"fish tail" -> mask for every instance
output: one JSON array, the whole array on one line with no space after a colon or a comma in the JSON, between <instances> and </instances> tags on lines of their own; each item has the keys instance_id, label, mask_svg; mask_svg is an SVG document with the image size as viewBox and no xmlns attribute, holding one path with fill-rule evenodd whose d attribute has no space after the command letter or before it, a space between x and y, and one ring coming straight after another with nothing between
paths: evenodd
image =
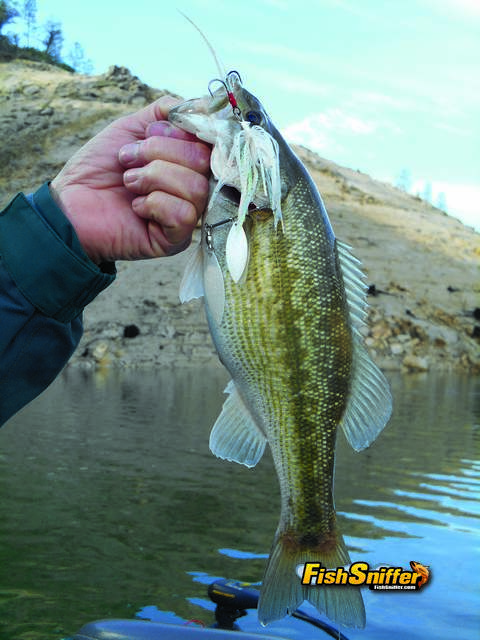
<instances>
[{"instance_id":1,"label":"fish tail","mask_svg":"<svg viewBox=\"0 0 480 640\"><path fill-rule=\"evenodd\" d=\"M328 543L309 547L292 542L292 536L277 534L265 572L258 608L259 622L264 625L291 614L301 605L304 600L308 600L321 614L325 614L330 620L346 626L364 628L366 620L363 599L359 588L350 586L324 585L302 585L298 567L308 562L320 563L323 568L334 569L350 564L350 558L341 534L337 532Z\"/></svg>"}]
</instances>

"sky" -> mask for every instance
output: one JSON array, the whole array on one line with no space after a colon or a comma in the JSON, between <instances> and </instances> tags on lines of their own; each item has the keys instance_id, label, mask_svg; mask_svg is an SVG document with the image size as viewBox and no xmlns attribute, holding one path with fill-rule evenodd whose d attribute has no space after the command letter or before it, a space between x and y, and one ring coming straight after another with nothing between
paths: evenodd
<instances>
[{"instance_id":1,"label":"sky","mask_svg":"<svg viewBox=\"0 0 480 640\"><path fill-rule=\"evenodd\" d=\"M37 0L37 24L53 19L61 22L65 40L63 50L64 58L77 40L93 65L93 73L104 73L112 64L126 66L145 83L191 98L206 94L209 81L219 75L211 54L200 36L178 11L186 13L206 34L227 70L239 70L245 87L256 95L289 142L303 144L336 163L367 173L377 179L396 184L403 174L413 194L431 191L433 205L444 199L448 212L480 230L480 0L309 0L243 0L239 2L188 0L160 4L159 0L137 0L128 3L92 0L70 3L60 0Z\"/></svg>"}]
</instances>

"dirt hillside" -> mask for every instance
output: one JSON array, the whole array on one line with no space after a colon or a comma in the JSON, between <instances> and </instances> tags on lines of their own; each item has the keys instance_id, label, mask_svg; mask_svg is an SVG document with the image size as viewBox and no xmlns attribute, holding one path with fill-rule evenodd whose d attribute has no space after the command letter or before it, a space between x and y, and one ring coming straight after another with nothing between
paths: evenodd
<instances>
[{"instance_id":1,"label":"dirt hillside","mask_svg":"<svg viewBox=\"0 0 480 640\"><path fill-rule=\"evenodd\" d=\"M362 261L369 287L370 319L367 344L378 364L385 369L416 371L453 369L479 373L480 366L480 236L471 229L419 199L361 173L341 167L303 148L295 148L320 189L337 237L352 246L354 254ZM0 179L0 202L3 207L17 191L30 192L55 175L66 160L88 139L116 117L139 108L166 92L146 86L125 68L113 67L104 75L94 77L74 75L47 65L21 61L0 64L0 156L2 167ZM166 259L118 264L119 275L115 283L95 300L85 312L85 335L70 365L87 367L116 366L187 366L191 363L206 362L216 358L200 301L181 306L178 300L178 289L186 258L185 254Z\"/></svg>"}]
</instances>

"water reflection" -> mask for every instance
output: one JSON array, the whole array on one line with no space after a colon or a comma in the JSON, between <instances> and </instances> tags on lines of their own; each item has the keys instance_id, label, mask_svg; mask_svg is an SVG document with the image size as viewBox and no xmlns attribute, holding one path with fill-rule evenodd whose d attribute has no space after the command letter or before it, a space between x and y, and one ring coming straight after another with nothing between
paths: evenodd
<instances>
[{"instance_id":1,"label":"water reflection","mask_svg":"<svg viewBox=\"0 0 480 640\"><path fill-rule=\"evenodd\" d=\"M192 572L259 582L278 518L279 494L271 461L268 455L254 471L214 459L208 449L208 434L222 404L227 377L219 366L208 369L175 372L135 371L97 375L68 370L45 395L10 421L0 432L0 636L8 638L62 638L90 619L132 616L144 607L155 606L186 618L199 617L198 601L205 598L205 586L192 580ZM414 637L452 638L461 624L463 638L477 637L473 614L479 610L479 598L469 569L478 561L479 488L479 379L455 376L391 377L395 404L393 420L376 444L362 454L352 452L342 435L338 440L336 499L339 521L354 560L409 566L410 559L431 565L433 581L423 593L395 595L365 591L369 638ZM349 632L349 637L367 637L361 632Z\"/></svg>"}]
</instances>

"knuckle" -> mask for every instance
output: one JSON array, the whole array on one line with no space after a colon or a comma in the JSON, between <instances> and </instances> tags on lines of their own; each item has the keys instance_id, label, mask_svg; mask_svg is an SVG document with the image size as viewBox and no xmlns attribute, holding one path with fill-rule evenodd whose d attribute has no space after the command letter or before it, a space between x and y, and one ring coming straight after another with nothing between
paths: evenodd
<instances>
[{"instance_id":1,"label":"knuckle","mask_svg":"<svg viewBox=\"0 0 480 640\"><path fill-rule=\"evenodd\" d=\"M158 153L158 142L159 136L152 136L142 141L141 145L142 153L144 160L148 162L154 159Z\"/></svg>"},{"instance_id":2,"label":"knuckle","mask_svg":"<svg viewBox=\"0 0 480 640\"><path fill-rule=\"evenodd\" d=\"M144 187L149 190L155 187L158 183L159 177L162 173L162 162L158 160L154 160L145 165L143 169L144 173Z\"/></svg>"},{"instance_id":3,"label":"knuckle","mask_svg":"<svg viewBox=\"0 0 480 640\"><path fill-rule=\"evenodd\" d=\"M151 192L146 195L144 199L143 204L144 209L148 214L153 215L156 211L158 207L158 200L156 192Z\"/></svg>"},{"instance_id":4,"label":"knuckle","mask_svg":"<svg viewBox=\"0 0 480 640\"><path fill-rule=\"evenodd\" d=\"M185 152L185 160L186 164L195 170L205 173L208 172L210 164L210 153L208 147L200 142L193 142L187 141L184 146Z\"/></svg>"},{"instance_id":5,"label":"knuckle","mask_svg":"<svg viewBox=\"0 0 480 640\"><path fill-rule=\"evenodd\" d=\"M195 227L197 223L198 218L196 209L193 203L185 200L181 200L179 205L178 212L177 222L179 226L190 228Z\"/></svg>"},{"instance_id":6,"label":"knuckle","mask_svg":"<svg viewBox=\"0 0 480 640\"><path fill-rule=\"evenodd\" d=\"M203 174L196 173L191 177L190 190L193 200L200 205L205 202L208 194L208 180Z\"/></svg>"},{"instance_id":7,"label":"knuckle","mask_svg":"<svg viewBox=\"0 0 480 640\"><path fill-rule=\"evenodd\" d=\"M198 155L198 161L200 166L201 172L208 173L210 169L210 159L211 151L209 147L204 144L199 142L195 142L196 147L196 151Z\"/></svg>"}]
</instances>

